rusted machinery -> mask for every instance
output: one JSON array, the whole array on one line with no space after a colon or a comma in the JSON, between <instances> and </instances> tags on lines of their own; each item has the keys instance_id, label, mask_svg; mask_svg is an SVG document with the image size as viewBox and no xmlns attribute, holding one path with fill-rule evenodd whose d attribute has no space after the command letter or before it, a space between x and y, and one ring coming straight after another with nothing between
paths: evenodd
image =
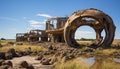
<instances>
[{"instance_id":1,"label":"rusted machinery","mask_svg":"<svg viewBox=\"0 0 120 69\"><path fill-rule=\"evenodd\" d=\"M76 29L80 27L85 25L88 26L92 27L95 31L96 33L96 37L95 42L90 46L93 46L97 48L98 47L109 47L114 39L115 31L116 28L113 22L113 21L110 16L109 16L103 12L99 10L93 8L89 8L91 9L81 10L76 12L71 15L67 21L64 28L64 36L65 42L69 45L67 46L76 47L74 48L80 47L80 43L79 45L74 38ZM104 29L105 31L105 38L103 39L101 35L101 33Z\"/></svg>"},{"instance_id":2,"label":"rusted machinery","mask_svg":"<svg viewBox=\"0 0 120 69\"><path fill-rule=\"evenodd\" d=\"M48 37L47 33L43 30L39 30L38 29L34 30L30 30L30 32L28 33L17 33L16 36L16 40L17 42L24 41L29 42L42 41L48 41Z\"/></svg>"},{"instance_id":3,"label":"rusted machinery","mask_svg":"<svg viewBox=\"0 0 120 69\"><path fill-rule=\"evenodd\" d=\"M27 40L26 37L27 36L23 36L28 33L17 33L16 36L16 41L19 42Z\"/></svg>"},{"instance_id":4,"label":"rusted machinery","mask_svg":"<svg viewBox=\"0 0 120 69\"><path fill-rule=\"evenodd\" d=\"M64 26L68 18L69 17L58 17L54 18L49 18L46 22L46 34L47 32L52 43L53 42L64 42L63 32L64 28Z\"/></svg>"},{"instance_id":5,"label":"rusted machinery","mask_svg":"<svg viewBox=\"0 0 120 69\"><path fill-rule=\"evenodd\" d=\"M48 41L48 37L47 33L43 30L30 30L29 35L29 41L33 42L36 41Z\"/></svg>"},{"instance_id":6,"label":"rusted machinery","mask_svg":"<svg viewBox=\"0 0 120 69\"><path fill-rule=\"evenodd\" d=\"M48 41L48 39L52 42L65 42L69 45L68 46L74 47L76 48L81 47L80 44L77 43L75 39L75 33L77 29L78 28L82 26L88 26L92 27L95 31L96 35L96 38L94 42L89 46L92 46L96 48L99 47L109 47L114 39L115 34L115 30L116 28L111 17L103 12L99 10L92 8L84 10L80 10L78 11L73 13L69 18L67 17L63 17L49 18L46 22L46 30L42 31L43 30L31 30L30 33L23 36L23 34L19 34L15 35L18 37L16 37L17 39L15 40L19 41L21 40L25 40L27 39L28 41L37 41L41 40L44 41ZM105 33L105 37L104 39L101 35L101 33L104 29ZM19 38L20 37L22 38ZM29 37L29 40L28 39Z\"/></svg>"}]
</instances>

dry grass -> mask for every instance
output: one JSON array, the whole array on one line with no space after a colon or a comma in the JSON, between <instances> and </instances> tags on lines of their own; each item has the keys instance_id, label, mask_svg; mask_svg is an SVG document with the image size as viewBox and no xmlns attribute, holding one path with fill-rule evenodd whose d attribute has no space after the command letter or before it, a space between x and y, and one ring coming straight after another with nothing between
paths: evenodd
<instances>
[{"instance_id":1,"label":"dry grass","mask_svg":"<svg viewBox=\"0 0 120 69\"><path fill-rule=\"evenodd\" d=\"M82 62L77 59L73 59L75 60L72 60L65 62L60 63L55 66L55 69L120 69L120 63L114 62L109 60L108 62L105 58L104 61L99 63L99 62L95 64L91 65L85 64L87 63Z\"/></svg>"},{"instance_id":2,"label":"dry grass","mask_svg":"<svg viewBox=\"0 0 120 69\"><path fill-rule=\"evenodd\" d=\"M10 48L14 48L16 51L20 51L25 50L25 49L30 47L32 51L46 51L46 49L41 46L37 46L29 45L20 45L16 46L12 46L2 47L0 48L0 52L5 52L9 50Z\"/></svg>"},{"instance_id":3,"label":"dry grass","mask_svg":"<svg viewBox=\"0 0 120 69\"><path fill-rule=\"evenodd\" d=\"M80 44L84 44L87 45L85 44L90 44L94 41L76 41Z\"/></svg>"},{"instance_id":4,"label":"dry grass","mask_svg":"<svg viewBox=\"0 0 120 69\"><path fill-rule=\"evenodd\" d=\"M76 41L80 44L90 44L94 42L89 40L84 41L80 40L81 41ZM112 44L116 45L120 45L120 40L117 40L115 39Z\"/></svg>"},{"instance_id":5,"label":"dry grass","mask_svg":"<svg viewBox=\"0 0 120 69\"><path fill-rule=\"evenodd\" d=\"M113 52L118 52L120 50L112 49L103 49L101 50L95 50L94 54L97 55L101 54L108 55L115 53Z\"/></svg>"},{"instance_id":6,"label":"dry grass","mask_svg":"<svg viewBox=\"0 0 120 69\"><path fill-rule=\"evenodd\" d=\"M25 50L25 49L30 47L32 51L46 51L46 49L41 46L38 46L26 44L22 42L15 42L15 40L1 40L0 43L1 43L3 47L0 47L0 52L5 52L9 50L10 48L14 48L16 51L20 51Z\"/></svg>"},{"instance_id":7,"label":"dry grass","mask_svg":"<svg viewBox=\"0 0 120 69\"><path fill-rule=\"evenodd\" d=\"M56 57L58 58L58 61L61 61L55 65L55 69L96 69L96 68L89 68L89 65L80 61L77 59L70 60L66 62L63 62L61 58L60 57ZM26 44L13 46L14 45L8 45L9 44L7 43L11 41L2 40L4 41L1 41L2 46L3 45L7 45L7 46L2 47L0 48L0 52L6 52L8 49L13 48L17 51L21 51L27 49L25 48L31 47L32 51L39 51L37 52L41 51L45 51L48 50L41 46L30 45ZM96 49L95 53L94 51L95 55L100 54L109 55L115 52L120 52L120 50L118 49L101 49L103 50ZM100 69L115 69L120 69L120 64L119 63L117 64L113 62L108 62L110 63L103 63ZM81 44L87 44L92 43L92 41L77 41ZM119 41L114 41L115 44L119 43ZM12 42L14 42L13 40ZM100 68L97 68L97 69L98 69Z\"/></svg>"},{"instance_id":8,"label":"dry grass","mask_svg":"<svg viewBox=\"0 0 120 69\"><path fill-rule=\"evenodd\" d=\"M66 62L61 62L61 63L56 65L55 68L56 69L89 69L87 65L88 64L84 64L76 59L73 59L75 60L71 60Z\"/></svg>"},{"instance_id":9,"label":"dry grass","mask_svg":"<svg viewBox=\"0 0 120 69\"><path fill-rule=\"evenodd\" d=\"M16 40L0 40L1 45L4 46L9 46L17 42L14 41Z\"/></svg>"},{"instance_id":10,"label":"dry grass","mask_svg":"<svg viewBox=\"0 0 120 69\"><path fill-rule=\"evenodd\" d=\"M102 69L120 69L120 63L116 64L117 63L105 63L107 64L103 64Z\"/></svg>"},{"instance_id":11,"label":"dry grass","mask_svg":"<svg viewBox=\"0 0 120 69\"><path fill-rule=\"evenodd\" d=\"M106 50L102 50L103 54L108 54L108 55L113 53L118 50L114 49L104 49Z\"/></svg>"},{"instance_id":12,"label":"dry grass","mask_svg":"<svg viewBox=\"0 0 120 69\"><path fill-rule=\"evenodd\" d=\"M116 44L115 45L119 44L120 46L120 40L114 40L112 44Z\"/></svg>"}]
</instances>

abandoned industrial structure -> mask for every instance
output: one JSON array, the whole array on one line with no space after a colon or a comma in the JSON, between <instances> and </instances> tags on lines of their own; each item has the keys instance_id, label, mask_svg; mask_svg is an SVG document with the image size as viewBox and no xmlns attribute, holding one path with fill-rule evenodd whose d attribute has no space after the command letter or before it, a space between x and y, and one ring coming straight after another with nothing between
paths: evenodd
<instances>
[{"instance_id":1,"label":"abandoned industrial structure","mask_svg":"<svg viewBox=\"0 0 120 69\"><path fill-rule=\"evenodd\" d=\"M18 42L22 41L29 42L42 41L48 41L48 35L44 30L40 30L36 29L38 30L30 30L30 32L28 33L17 33L16 36L16 41Z\"/></svg>"},{"instance_id":2,"label":"abandoned industrial structure","mask_svg":"<svg viewBox=\"0 0 120 69\"><path fill-rule=\"evenodd\" d=\"M50 38L51 38L51 42L64 42L63 32L64 28L64 26L65 24L68 19L68 17L58 17L56 18L51 18L46 21L46 33L48 33Z\"/></svg>"},{"instance_id":3,"label":"abandoned industrial structure","mask_svg":"<svg viewBox=\"0 0 120 69\"><path fill-rule=\"evenodd\" d=\"M30 30L30 32L28 33L17 33L16 36L16 40L17 42L22 41L31 42L40 41L44 41L59 42L64 42L63 32L64 28L64 26L68 18L69 17L58 17L54 18L49 18L46 22L46 29L44 30L37 30L39 29L34 30Z\"/></svg>"},{"instance_id":4,"label":"abandoned industrial structure","mask_svg":"<svg viewBox=\"0 0 120 69\"><path fill-rule=\"evenodd\" d=\"M92 46L96 46L96 48L99 47L109 47L112 43L114 39L115 34L115 30L116 28L111 17L103 12L99 10L92 8L84 10L80 10L78 11L73 13L69 18L67 17L63 17L49 18L46 22L46 29L44 30L32 30L28 33L20 33L16 34L16 41L43 41L60 42L66 42L68 45L69 46L77 48L80 47L80 44L77 43L75 39L75 33L77 29L78 28L82 26L88 26L92 27L95 31L96 35L96 38L92 45ZM104 29L105 31L105 37L104 39L101 35L101 33Z\"/></svg>"}]
</instances>

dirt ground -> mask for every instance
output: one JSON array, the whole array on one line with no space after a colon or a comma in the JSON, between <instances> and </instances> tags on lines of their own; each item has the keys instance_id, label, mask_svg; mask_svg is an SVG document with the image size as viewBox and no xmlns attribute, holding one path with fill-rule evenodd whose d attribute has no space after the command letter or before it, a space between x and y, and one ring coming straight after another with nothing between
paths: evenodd
<instances>
[{"instance_id":1,"label":"dirt ground","mask_svg":"<svg viewBox=\"0 0 120 69\"><path fill-rule=\"evenodd\" d=\"M22 57L17 57L10 60L6 60L8 61L12 61L13 62L13 66L16 67L18 67L16 66L20 64L19 63L23 61L27 61L29 64L33 65L35 69L53 69L53 65L41 65L40 62L41 61L35 60L35 57L29 56L24 56Z\"/></svg>"}]
</instances>

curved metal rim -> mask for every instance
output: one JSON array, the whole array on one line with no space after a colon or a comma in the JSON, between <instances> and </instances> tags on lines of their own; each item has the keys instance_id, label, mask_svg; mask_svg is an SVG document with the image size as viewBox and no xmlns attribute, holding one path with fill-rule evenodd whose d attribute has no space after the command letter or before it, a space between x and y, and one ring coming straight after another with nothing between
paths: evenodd
<instances>
[{"instance_id":1,"label":"curved metal rim","mask_svg":"<svg viewBox=\"0 0 120 69\"><path fill-rule=\"evenodd\" d=\"M92 17L96 19L100 22L104 24L104 27L106 34L105 38L102 43L98 43L97 46L100 47L98 46L106 47L110 46L114 38L115 30L115 25L113 23L112 19L110 18L111 17L102 12L98 10L94 9L90 10L92 9L86 9L88 10L83 10L81 11L83 12L79 11L75 13L70 17L65 25L64 30L64 37L65 41L68 45L69 46L77 48L81 46L77 43L76 42L74 38L71 36L75 36L72 34L74 34L77 28L73 29L75 30L71 29L75 27L72 27L76 24L74 22L77 18L81 19L79 18L86 17ZM91 12L86 12L89 11ZM95 13L96 12L98 13Z\"/></svg>"}]
</instances>

